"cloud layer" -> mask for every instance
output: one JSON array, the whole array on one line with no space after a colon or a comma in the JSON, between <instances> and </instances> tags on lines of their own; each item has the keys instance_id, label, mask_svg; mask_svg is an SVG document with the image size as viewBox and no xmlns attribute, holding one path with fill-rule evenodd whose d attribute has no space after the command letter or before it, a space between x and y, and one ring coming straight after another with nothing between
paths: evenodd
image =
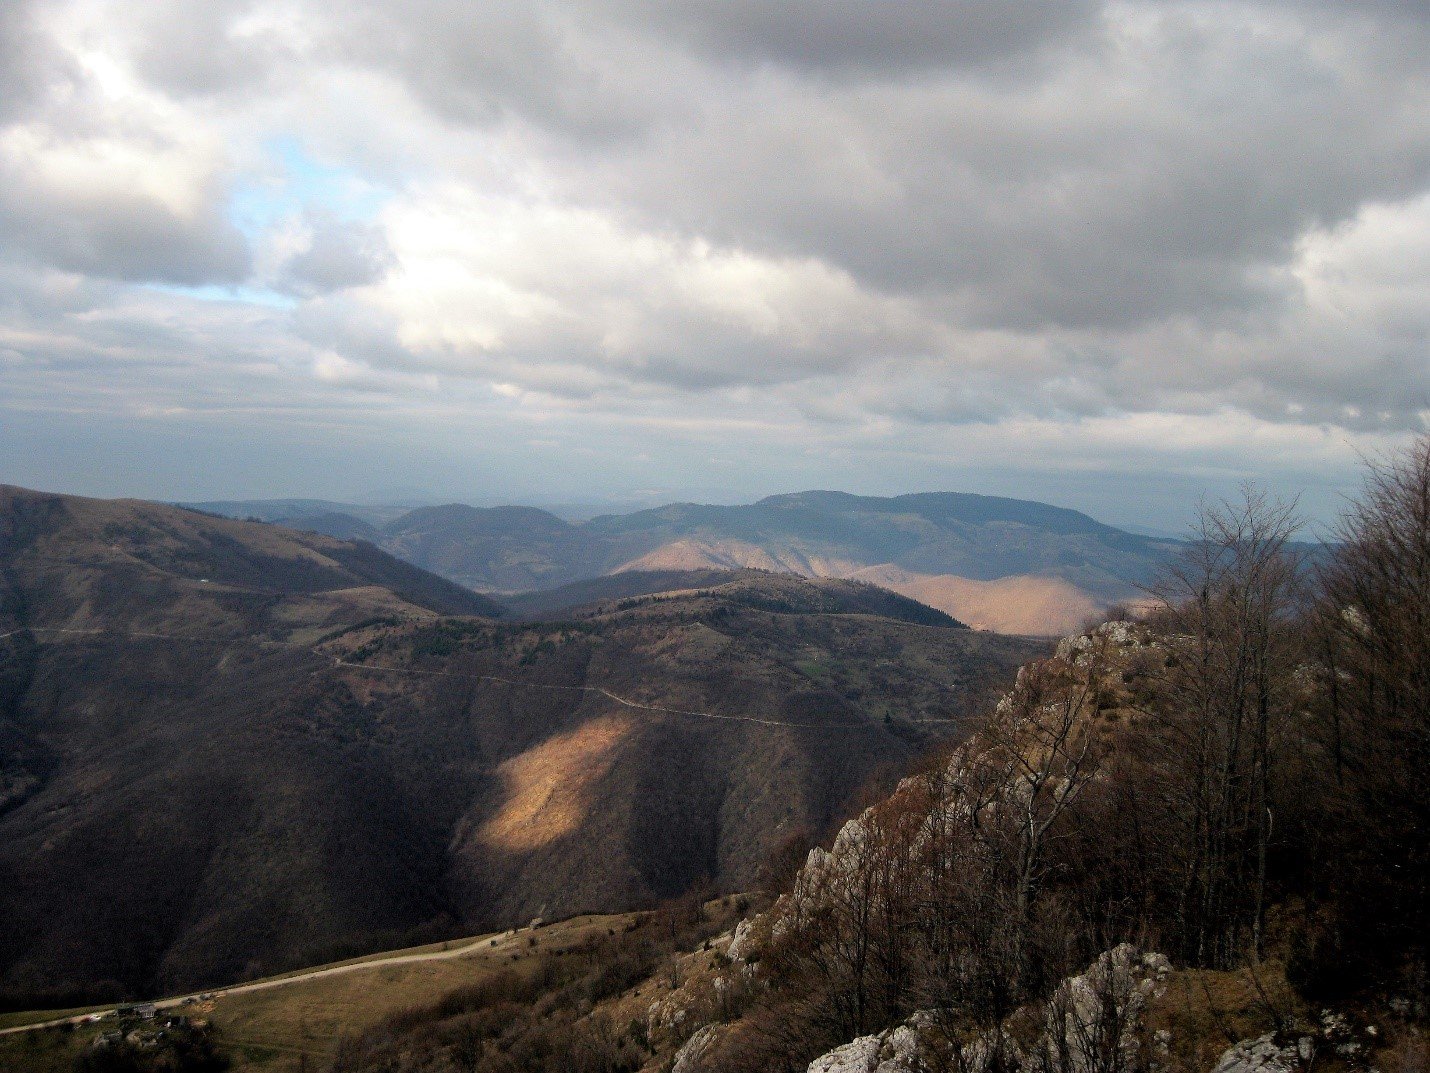
<instances>
[{"instance_id":1,"label":"cloud layer","mask_svg":"<svg viewBox=\"0 0 1430 1073\"><path fill-rule=\"evenodd\" d=\"M296 452L384 431L394 478L477 497L477 478L424 481L424 469L475 438L493 452L481 480L518 494L543 488L552 452L570 459L551 494L619 493L641 483L640 456L670 492L797 483L999 487L1030 495L1051 484L1136 517L1143 477L1171 474L1170 488L1260 473L1279 483L1343 482L1356 457L1425 429L1430 401L1430 18L1422 2L1273 0L948 0L938 3L592 0L471 6L444 0L386 0L347 14L309 0L173 0L141 5L94 0L0 6L0 419L21 430L46 414L50 445L97 421L128 422L167 443L163 422L190 421L224 444L259 419ZM120 492L113 475L54 464L19 442L4 461L30 482ZM278 473L259 489L238 446L192 481L217 492L292 490ZM365 487L358 472L326 491Z\"/></svg>"}]
</instances>

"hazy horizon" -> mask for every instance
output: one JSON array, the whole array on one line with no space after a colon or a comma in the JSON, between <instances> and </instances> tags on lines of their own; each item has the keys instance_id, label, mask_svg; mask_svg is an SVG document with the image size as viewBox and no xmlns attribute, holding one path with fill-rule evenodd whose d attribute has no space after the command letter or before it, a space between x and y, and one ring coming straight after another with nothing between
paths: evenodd
<instances>
[{"instance_id":1,"label":"hazy horizon","mask_svg":"<svg viewBox=\"0 0 1430 1073\"><path fill-rule=\"evenodd\" d=\"M448 494L416 487L363 489L329 495L288 492L276 494L191 495L149 494L126 490L108 491L82 491L72 488L40 487L0 478L0 483L56 494L98 498L127 498L182 505L289 503L322 502L336 506L400 512L431 506L465 505L481 508L515 506L540 508L576 524L605 514L620 515L675 504L722 506L751 505L770 497L815 492L831 492L863 497L892 498L907 495L961 493L1036 502L1084 513L1103 523L1145 536L1179 538L1188 535L1200 502L1214 503L1219 497L1208 495L1188 504L1184 515L1154 522L1111 516L1071 500L959 488L917 488L906 490L857 491L836 487L785 488L770 492L746 493L730 489L698 489L684 494L660 489L643 489L606 497L560 497L536 491L505 496L480 493ZM1320 515L1303 509L1299 513L1310 536L1336 518L1336 512ZM1220 498L1234 500L1241 492L1237 489Z\"/></svg>"}]
</instances>

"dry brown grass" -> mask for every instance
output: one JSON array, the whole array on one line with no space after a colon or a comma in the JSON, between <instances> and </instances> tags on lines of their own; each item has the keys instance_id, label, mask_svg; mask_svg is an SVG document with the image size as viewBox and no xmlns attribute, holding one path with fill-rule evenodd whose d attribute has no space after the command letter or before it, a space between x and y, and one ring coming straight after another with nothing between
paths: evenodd
<instances>
[{"instance_id":1,"label":"dry brown grass","mask_svg":"<svg viewBox=\"0 0 1430 1073\"><path fill-rule=\"evenodd\" d=\"M746 541L732 538L703 539L685 538L672 541L618 567L613 572L652 570L737 569L748 568L816 577L843 577L861 565L853 560L833 557L793 546L766 547Z\"/></svg>"},{"instance_id":2,"label":"dry brown grass","mask_svg":"<svg viewBox=\"0 0 1430 1073\"><path fill-rule=\"evenodd\" d=\"M1243 969L1235 971L1185 970L1173 974L1162 997L1151 1007L1149 1026L1170 1032L1173 1066L1190 1071L1211 1070L1222 1053L1236 1042L1274 1031L1280 1022L1303 1013L1300 1002L1286 982L1282 964L1268 961L1259 970Z\"/></svg>"},{"instance_id":3,"label":"dry brown grass","mask_svg":"<svg viewBox=\"0 0 1430 1073\"><path fill-rule=\"evenodd\" d=\"M624 930L637 915L581 916L538 929L463 939L382 953L314 968L371 963L372 969L305 980L265 990L235 994L220 994L210 1003L179 1009L208 1016L217 1032L221 1048L234 1059L234 1070L262 1070L277 1073L324 1069L340 1036L359 1033L395 1014L424 1005L453 990L478 984L509 970L523 976L539 973L550 958L563 957L589 937ZM40 1073L71 1073L75 1058L99 1032L113 1027L112 1020L99 1025L81 1025L71 1030L51 1029L0 1037L0 1069ZM380 962L413 954L460 948L478 942L471 952L448 960L389 965ZM39 1017L33 1014L15 1014L15 1024Z\"/></svg>"},{"instance_id":4,"label":"dry brown grass","mask_svg":"<svg viewBox=\"0 0 1430 1073\"><path fill-rule=\"evenodd\" d=\"M492 936L467 955L449 960L389 966L376 965L372 970L302 981L270 990L218 997L211 1017L225 1049L235 1057L235 1070L261 1069L284 1073L301 1069L303 1055L308 1055L308 1069L323 1069L340 1036L357 1034L393 1015L426 1004L451 991L487 981L500 972L513 971L520 975L537 974L548 959L561 956L590 936L624 928L634 915L581 916L535 930L515 932L507 940ZM471 940L453 941L457 947Z\"/></svg>"},{"instance_id":5,"label":"dry brown grass","mask_svg":"<svg viewBox=\"0 0 1430 1073\"><path fill-rule=\"evenodd\" d=\"M572 731L557 735L502 764L499 771L507 795L498 813L481 828L477 837L486 845L505 850L528 851L544 846L577 830L584 822L592 804L591 789L610 768L617 749L635 727L631 719L623 716L606 716L588 721Z\"/></svg>"},{"instance_id":6,"label":"dry brown grass","mask_svg":"<svg viewBox=\"0 0 1430 1073\"><path fill-rule=\"evenodd\" d=\"M90 1043L99 1030L96 1026L84 1026L72 1029L51 1029L0 1037L0 1070L16 1073L73 1073L75 1060Z\"/></svg>"},{"instance_id":7,"label":"dry brown grass","mask_svg":"<svg viewBox=\"0 0 1430 1073\"><path fill-rule=\"evenodd\" d=\"M946 612L972 627L1010 634L1061 635L1077 632L1082 622L1099 610L1101 601L1067 580L1029 575L1019 575L984 581L957 576L924 574L887 564L860 569L850 577L876 584Z\"/></svg>"}]
</instances>

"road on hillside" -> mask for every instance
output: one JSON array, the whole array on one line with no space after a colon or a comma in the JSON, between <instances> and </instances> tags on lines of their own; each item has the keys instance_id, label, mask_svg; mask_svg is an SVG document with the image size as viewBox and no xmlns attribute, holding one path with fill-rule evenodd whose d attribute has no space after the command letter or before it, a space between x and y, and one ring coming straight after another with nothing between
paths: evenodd
<instances>
[{"instance_id":1,"label":"road on hillside","mask_svg":"<svg viewBox=\"0 0 1430 1073\"><path fill-rule=\"evenodd\" d=\"M480 951L500 950L531 929L527 928L508 931L495 936L489 934L453 949L394 956L344 964L301 972L293 975L212 989L155 1001L155 1009L169 1009L204 996L217 998L281 987L325 977L336 976L368 969L452 959ZM0 1029L1 1036L53 1027L86 1023L92 1018L112 1015L118 1007Z\"/></svg>"}]
</instances>

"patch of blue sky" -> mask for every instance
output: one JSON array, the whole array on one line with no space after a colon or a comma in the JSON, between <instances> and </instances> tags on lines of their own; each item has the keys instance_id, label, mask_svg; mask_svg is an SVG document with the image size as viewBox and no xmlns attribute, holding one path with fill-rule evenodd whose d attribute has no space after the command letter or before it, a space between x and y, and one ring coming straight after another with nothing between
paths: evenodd
<instances>
[{"instance_id":1,"label":"patch of blue sky","mask_svg":"<svg viewBox=\"0 0 1430 1073\"><path fill-rule=\"evenodd\" d=\"M228 218L251 241L257 240L289 218L309 214L349 221L373 220L392 193L364 180L354 169L326 164L314 158L298 139L282 136L265 142L263 148L269 167L237 183L229 199ZM249 284L192 286L150 283L151 289L207 301L239 302L277 309L293 309L299 299L281 291Z\"/></svg>"},{"instance_id":2,"label":"patch of blue sky","mask_svg":"<svg viewBox=\"0 0 1430 1073\"><path fill-rule=\"evenodd\" d=\"M245 285L225 285L209 284L196 286L156 283L149 283L149 289L211 302L221 301L263 306L275 309L293 309L299 304L297 297L267 288Z\"/></svg>"},{"instance_id":3,"label":"patch of blue sky","mask_svg":"<svg viewBox=\"0 0 1430 1073\"><path fill-rule=\"evenodd\" d=\"M270 140L262 146L271 166L265 173L238 184L229 201L229 215L234 225L251 238L261 235L286 218L307 213L317 214L348 221L368 221L376 216L392 193L365 180L353 169L321 162L312 156L298 139L280 136Z\"/></svg>"}]
</instances>

